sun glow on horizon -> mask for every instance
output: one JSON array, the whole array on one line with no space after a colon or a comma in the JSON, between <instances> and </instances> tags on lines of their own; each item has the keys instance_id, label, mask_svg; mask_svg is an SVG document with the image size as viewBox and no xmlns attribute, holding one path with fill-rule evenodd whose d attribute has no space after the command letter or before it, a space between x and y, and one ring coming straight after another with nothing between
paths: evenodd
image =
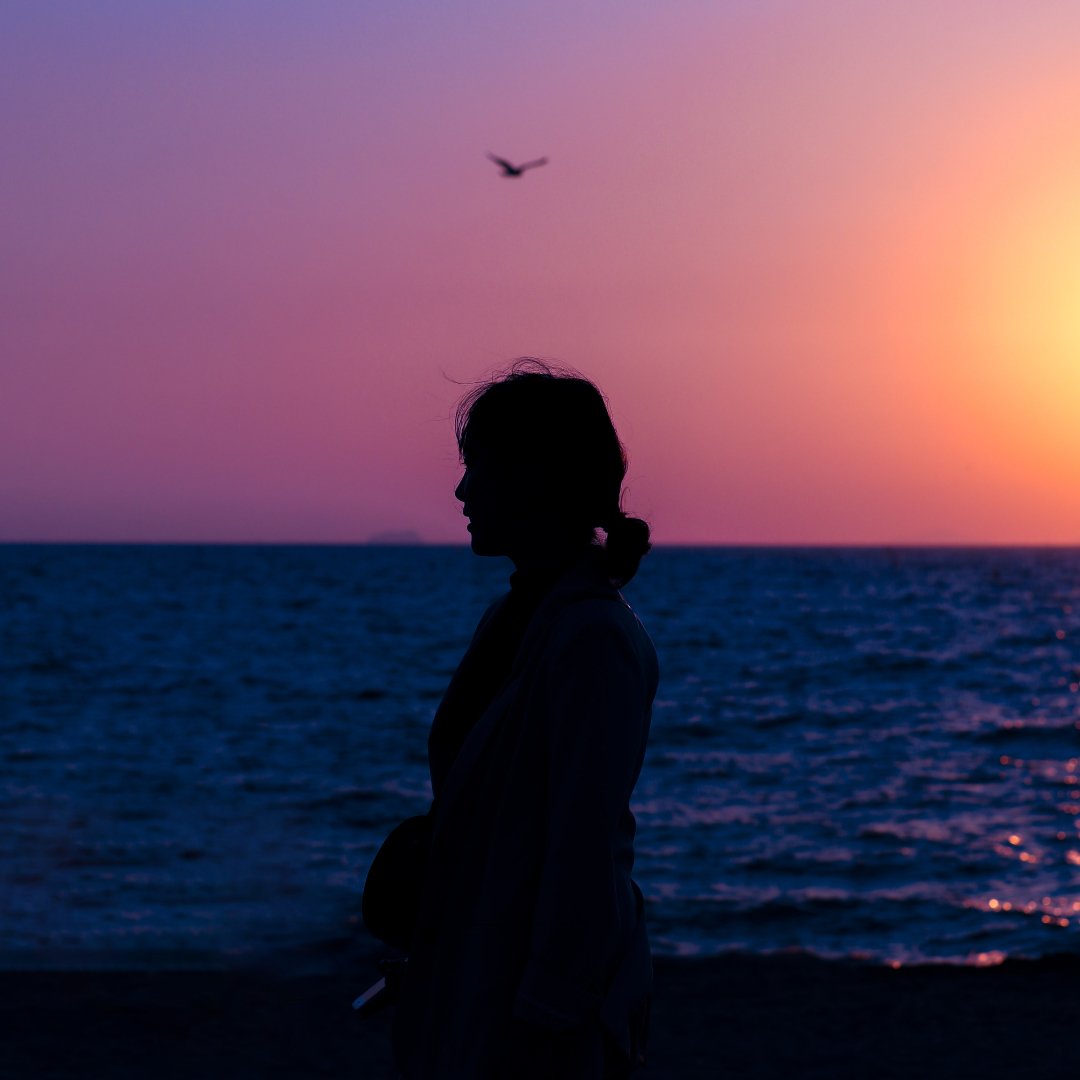
<instances>
[{"instance_id":1,"label":"sun glow on horizon","mask_svg":"<svg viewBox=\"0 0 1080 1080\"><path fill-rule=\"evenodd\" d=\"M1080 400L1080 166L1068 185L1039 186L999 212L987 236L969 253L965 277L957 282L955 315L951 326L944 327L944 340L955 347L956 361L970 392L1004 433L1018 442L1018 449L1046 459L1045 464L1080 474L1080 424L1076 421Z\"/></svg>"},{"instance_id":2,"label":"sun glow on horizon","mask_svg":"<svg viewBox=\"0 0 1080 1080\"><path fill-rule=\"evenodd\" d=\"M961 458L973 493L996 489L1000 506L1013 505L1017 520L1029 519L1037 504L1043 520L1051 520L1050 506L1070 507L1080 478L1080 194L1080 150L1074 145L1071 106L1079 86L1069 97L1056 82L1034 87L1023 100L985 105L966 140L958 140L948 159L939 162L913 211L910 232L901 239L900 299L897 305L898 348L925 404L929 435L938 430L940 456ZM1077 541L1066 532L1062 541Z\"/></svg>"}]
</instances>

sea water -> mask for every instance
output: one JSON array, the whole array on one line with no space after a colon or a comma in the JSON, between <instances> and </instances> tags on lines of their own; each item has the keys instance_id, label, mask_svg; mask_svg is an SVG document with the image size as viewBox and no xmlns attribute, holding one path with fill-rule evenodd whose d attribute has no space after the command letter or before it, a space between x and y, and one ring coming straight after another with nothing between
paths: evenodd
<instances>
[{"instance_id":1,"label":"sea water","mask_svg":"<svg viewBox=\"0 0 1080 1080\"><path fill-rule=\"evenodd\" d=\"M654 639L663 669L648 752L632 804L638 826L636 866L656 955L797 949L895 964L930 959L986 964L1008 957L1080 951L1080 551L1063 549L660 549L650 554L625 594ZM453 547L57 546L0 546L0 967L226 963L326 947L363 934L358 918L363 878L382 838L399 819L428 809L426 736L434 709L484 607L505 588L510 565Z\"/></svg>"}]
</instances>

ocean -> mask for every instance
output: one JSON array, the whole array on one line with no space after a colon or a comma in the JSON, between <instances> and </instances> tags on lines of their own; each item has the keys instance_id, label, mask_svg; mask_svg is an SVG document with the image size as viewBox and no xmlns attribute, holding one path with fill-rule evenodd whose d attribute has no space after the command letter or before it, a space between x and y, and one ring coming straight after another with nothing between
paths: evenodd
<instances>
[{"instance_id":1,"label":"ocean","mask_svg":"<svg viewBox=\"0 0 1080 1080\"><path fill-rule=\"evenodd\" d=\"M631 805L638 824L636 879L643 889L655 955L797 950L895 965L926 961L978 964L1080 950L1080 551L1069 549L881 549L659 548L624 592L657 644L662 674L645 765ZM505 589L510 563L473 557L464 547L0 545L0 968L238 965L278 957L314 956L362 936L359 914L362 882L379 843L399 819L428 809L426 735L434 709L485 605Z\"/></svg>"}]
</instances>

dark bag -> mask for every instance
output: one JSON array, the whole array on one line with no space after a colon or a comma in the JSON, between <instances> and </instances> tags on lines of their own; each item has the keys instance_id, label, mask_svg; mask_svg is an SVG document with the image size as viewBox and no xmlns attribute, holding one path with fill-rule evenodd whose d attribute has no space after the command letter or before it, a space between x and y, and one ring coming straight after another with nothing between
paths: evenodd
<instances>
[{"instance_id":1,"label":"dark bag","mask_svg":"<svg viewBox=\"0 0 1080 1080\"><path fill-rule=\"evenodd\" d=\"M421 893L425 877L432 833L431 811L427 814L408 818L393 829L378 850L366 877L362 899L362 918L367 929L374 937L403 952L408 952L418 918Z\"/></svg>"}]
</instances>

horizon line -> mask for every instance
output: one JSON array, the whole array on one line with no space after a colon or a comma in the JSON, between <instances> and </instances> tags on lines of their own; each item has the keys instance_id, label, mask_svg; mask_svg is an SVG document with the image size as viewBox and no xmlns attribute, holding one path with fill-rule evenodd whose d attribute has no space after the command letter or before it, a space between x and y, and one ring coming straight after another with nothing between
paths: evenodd
<instances>
[{"instance_id":1,"label":"horizon line","mask_svg":"<svg viewBox=\"0 0 1080 1080\"><path fill-rule=\"evenodd\" d=\"M1070 541L922 540L824 541L723 540L719 541L668 541L652 543L652 550L667 549L736 549L757 548L780 549L950 549L1080 549L1080 540ZM335 540L139 539L0 539L0 547L30 546L41 547L113 546L124 547L420 547L469 549L469 542L412 540Z\"/></svg>"}]
</instances>

